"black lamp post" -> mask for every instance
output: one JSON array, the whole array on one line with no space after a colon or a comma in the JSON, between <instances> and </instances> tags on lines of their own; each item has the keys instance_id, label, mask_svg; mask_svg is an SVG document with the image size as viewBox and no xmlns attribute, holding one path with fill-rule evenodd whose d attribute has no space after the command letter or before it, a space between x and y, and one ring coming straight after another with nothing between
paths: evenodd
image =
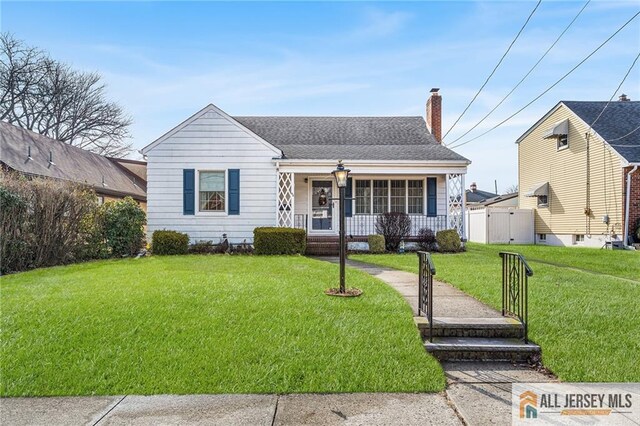
<instances>
[{"instance_id":1,"label":"black lamp post","mask_svg":"<svg viewBox=\"0 0 640 426\"><path fill-rule=\"evenodd\" d=\"M340 269L340 284L339 293L343 295L346 291L345 286L345 259L346 255L345 226L345 218L346 214L345 209L345 192L347 184L348 175L350 170L345 168L341 160L337 163L337 168L331 173L334 175L339 191L339 217L340 221L339 226L339 241L340 249L339 247Z\"/></svg>"}]
</instances>

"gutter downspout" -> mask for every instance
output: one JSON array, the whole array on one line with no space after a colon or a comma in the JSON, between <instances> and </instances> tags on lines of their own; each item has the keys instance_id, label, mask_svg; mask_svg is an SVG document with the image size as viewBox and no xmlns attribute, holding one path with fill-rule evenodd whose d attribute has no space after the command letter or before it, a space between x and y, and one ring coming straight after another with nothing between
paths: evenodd
<instances>
[{"instance_id":1,"label":"gutter downspout","mask_svg":"<svg viewBox=\"0 0 640 426\"><path fill-rule=\"evenodd\" d=\"M632 169L627 173L626 191L625 208L625 219L624 238L623 243L625 247L629 247L628 243L629 231L629 214L630 206L631 184L631 175L638 169L638 165L634 165Z\"/></svg>"}]
</instances>

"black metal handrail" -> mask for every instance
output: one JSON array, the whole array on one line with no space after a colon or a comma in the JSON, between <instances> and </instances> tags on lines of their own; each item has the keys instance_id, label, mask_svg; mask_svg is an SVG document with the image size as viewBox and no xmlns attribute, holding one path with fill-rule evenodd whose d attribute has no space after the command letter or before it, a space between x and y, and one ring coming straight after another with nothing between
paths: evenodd
<instances>
[{"instance_id":1,"label":"black metal handrail","mask_svg":"<svg viewBox=\"0 0 640 426\"><path fill-rule=\"evenodd\" d=\"M506 252L500 252L499 254L502 259L502 315L515 317L523 324L524 338L525 343L528 343L528 277L533 276L533 272L522 255L518 253Z\"/></svg>"},{"instance_id":2,"label":"black metal handrail","mask_svg":"<svg viewBox=\"0 0 640 426\"><path fill-rule=\"evenodd\" d=\"M419 251L417 253L419 260L419 280L418 311L418 315L425 315L429 324L429 341L432 342L433 336L433 277L436 273L436 270L429 252Z\"/></svg>"}]
</instances>

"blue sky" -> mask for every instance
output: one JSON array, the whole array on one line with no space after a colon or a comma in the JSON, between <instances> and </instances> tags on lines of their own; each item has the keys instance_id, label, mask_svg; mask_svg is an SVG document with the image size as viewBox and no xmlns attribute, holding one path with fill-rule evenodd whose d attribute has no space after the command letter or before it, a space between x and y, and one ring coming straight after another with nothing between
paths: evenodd
<instances>
[{"instance_id":1,"label":"blue sky","mask_svg":"<svg viewBox=\"0 0 640 426\"><path fill-rule=\"evenodd\" d=\"M443 126L446 131L471 99L532 10L536 2L339 2L326 3L294 2L227 3L221 2L0 2L0 28L50 52L52 56L81 69L101 72L108 86L108 94L133 116L132 142L138 150L210 102L233 115L423 115L430 87L440 87L443 98ZM560 85L499 129L456 150L472 160L467 183L476 180L481 188L491 190L497 178L499 191L517 182L517 137L561 99L580 100L608 100L640 49L640 17ZM468 136L479 134L530 101L586 56L640 8L640 2L592 1L579 19L526 82L495 113ZM472 126L501 99L536 61L581 8L585 1L543 1L527 28L482 94L444 142L448 142ZM634 100L640 99L640 68L638 64L621 89Z\"/></svg>"}]
</instances>

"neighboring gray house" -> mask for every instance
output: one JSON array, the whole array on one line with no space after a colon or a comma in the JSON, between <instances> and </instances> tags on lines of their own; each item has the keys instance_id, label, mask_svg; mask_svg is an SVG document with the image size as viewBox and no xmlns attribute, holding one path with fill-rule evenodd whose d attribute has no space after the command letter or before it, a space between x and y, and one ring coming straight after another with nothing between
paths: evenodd
<instances>
[{"instance_id":1,"label":"neighboring gray house","mask_svg":"<svg viewBox=\"0 0 640 426\"><path fill-rule=\"evenodd\" d=\"M407 212L413 221L412 235L425 226L435 230L455 228L464 236L464 178L470 161L440 144L440 98L436 89L428 102L427 124L422 117L256 117L230 116L214 105L207 106L140 151L148 160L148 233L164 228L188 233L192 241L209 240L217 242L224 232L232 243L252 241L254 228L261 226L297 227L306 229L310 238L336 238L338 230L335 198L337 189L331 173L340 159L351 172L346 195L354 199L347 204L347 233L354 240L375 233L375 221L378 214L386 212Z\"/></svg>"},{"instance_id":2,"label":"neighboring gray house","mask_svg":"<svg viewBox=\"0 0 640 426\"><path fill-rule=\"evenodd\" d=\"M119 199L129 196L139 202L142 207L146 209L146 163L140 161L109 158L91 152L13 125L0 120L0 164L3 169L12 170L31 176L36 176L68 181L87 185L94 189L100 202Z\"/></svg>"}]
</instances>

